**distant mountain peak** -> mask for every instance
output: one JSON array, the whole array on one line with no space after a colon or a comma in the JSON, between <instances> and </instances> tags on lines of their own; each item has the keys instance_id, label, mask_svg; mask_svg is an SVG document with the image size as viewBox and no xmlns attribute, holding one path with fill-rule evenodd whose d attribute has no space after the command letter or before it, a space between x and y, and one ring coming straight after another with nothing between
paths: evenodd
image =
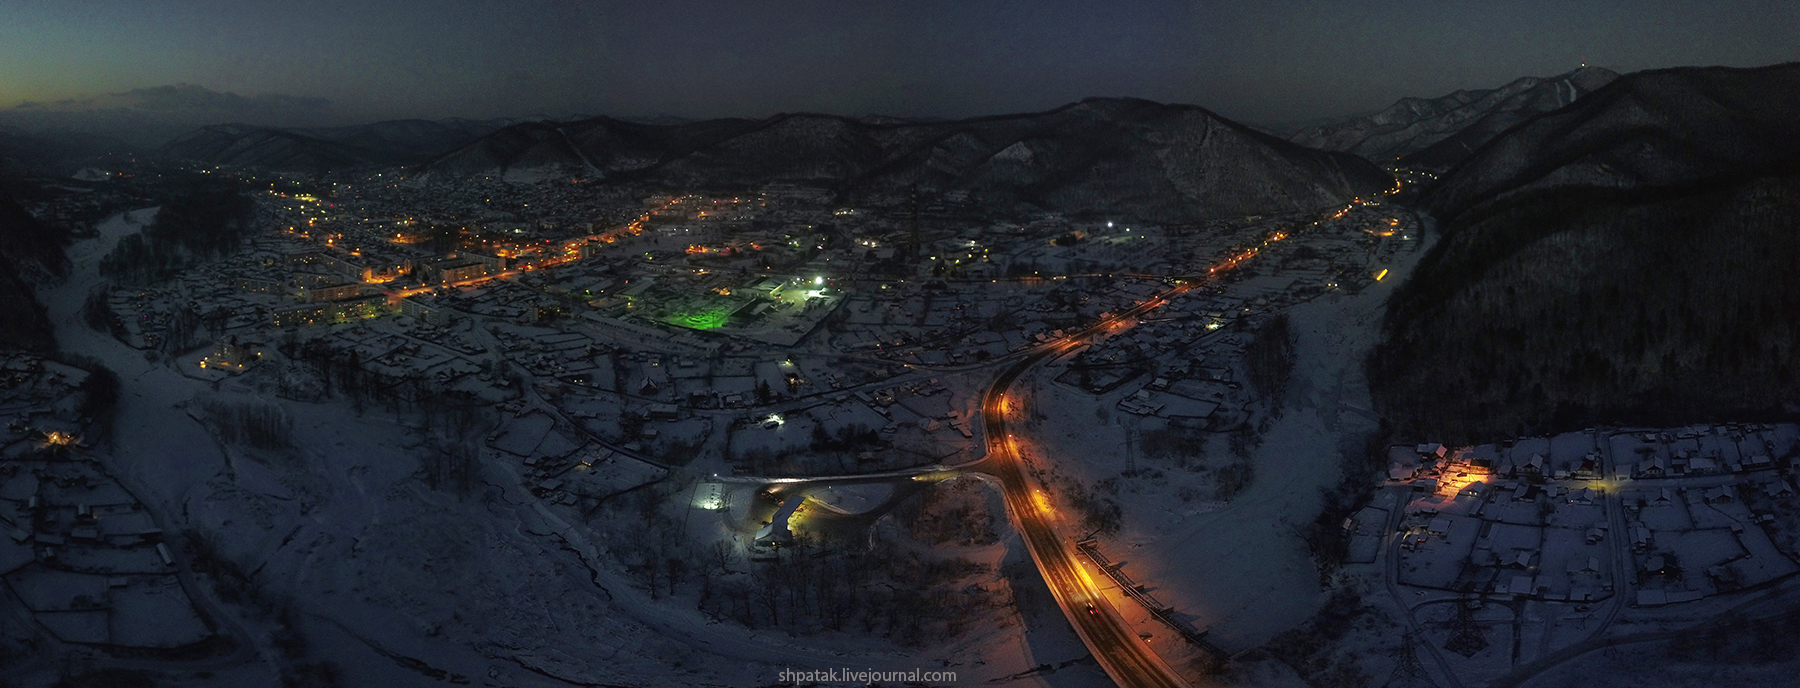
<instances>
[{"instance_id":1,"label":"distant mountain peak","mask_svg":"<svg viewBox=\"0 0 1800 688\"><path fill-rule=\"evenodd\" d=\"M1441 170L1449 168L1501 132L1533 116L1560 108L1616 79L1618 74L1600 67L1585 67L1554 77L1522 77L1495 89L1461 89L1437 98L1406 97L1375 113L1330 121L1295 132L1289 140L1315 148L1353 153L1378 161L1398 161L1412 166Z\"/></svg>"}]
</instances>

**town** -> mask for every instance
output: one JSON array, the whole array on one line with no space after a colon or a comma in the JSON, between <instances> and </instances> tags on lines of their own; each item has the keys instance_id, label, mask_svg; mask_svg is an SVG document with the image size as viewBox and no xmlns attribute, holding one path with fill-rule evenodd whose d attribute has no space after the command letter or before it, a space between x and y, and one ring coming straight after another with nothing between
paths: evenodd
<instances>
[{"instance_id":1,"label":"town","mask_svg":"<svg viewBox=\"0 0 1800 688\"><path fill-rule=\"evenodd\" d=\"M303 192L295 182L247 178L267 226L233 256L184 271L153 287L120 286L89 306L120 340L153 356L168 355L185 375L268 389L299 399L324 394L331 375L356 378L370 396L405 404L445 393L545 414L570 438L545 471L567 470L584 443L657 463L702 460L725 473L765 473L822 434L874 431L884 452L860 452L852 465L783 467L796 474L932 465L975 450L971 392L953 372L971 370L1099 322L1185 279L1200 284L1130 330L1080 351L1068 375L1100 393L1142 376L1146 386L1120 405L1127 413L1183 417L1219 428L1235 425L1246 399L1229 372L1244 320L1295 301L1370 284L1417 231L1370 203L1320 218L1258 217L1198 229L1044 217L1026 224L983 223L955 199L874 199L863 207L833 206L819 190L786 183L739 195L653 195L610 205L593 198L579 181L541 181L493 202L499 191L480 181L446 191L376 175ZM1265 249L1268 275L1215 273ZM325 373L324 360L355 369Z\"/></svg>"},{"instance_id":2,"label":"town","mask_svg":"<svg viewBox=\"0 0 1800 688\"><path fill-rule=\"evenodd\" d=\"M1358 3L635 3L416 3L10 3L0 45L0 458L0 688L992 686L998 688L1790 688L1800 656L1800 97L1796 3Z\"/></svg>"},{"instance_id":3,"label":"town","mask_svg":"<svg viewBox=\"0 0 1800 688\"><path fill-rule=\"evenodd\" d=\"M267 521L271 502L297 505L296 519L329 493L300 465L382 462L426 488L457 496L502 488L527 498L586 566L621 577L650 597L684 597L711 621L816 633L840 623L822 607L780 609L771 598L802 579L776 576L813 551L837 551L828 568L944 540L995 550L994 525L1007 517L971 490L978 465L991 465L993 371L1043 360L1042 372L1012 391L1024 432L1042 432L1045 413L1096 412L1125 437L1127 490L1150 489L1201 511L1231 501L1253 478L1241 444L1273 421L1280 393L1250 359L1273 323L1298 304L1355 296L1419 254L1422 227L1413 213L1372 198L1313 213L1249 217L1192 228L1047 214L1025 223L991 222L953 198L886 197L847 207L818 190L787 183L726 194L670 193L594 197L581 181L547 180L515 187L503 209L491 181L425 186L378 174L323 182L202 168L188 173L238 185L255 205L256 223L233 248L168 269L161 279L131 279L158 266L107 255L91 294L80 276L53 301L155 370L174 374L172 404L218 437L225 471L285 486L247 491L211 486L221 517ZM906 574L902 560L864 568L839 603L901 643L960 626L953 610L1008 606L991 567L957 554L929 554L932 574ZM1118 465L1035 474L1045 508L1070 507L1067 535L1119 528ZM1119 598L1162 653L1204 667L1218 658L1205 626L1146 595ZM379 454L338 457L295 427L337 413L384 420L389 430L355 440L382 447ZM883 610L901 602L869 591L910 575L909 586L957 591L943 612L895 625ZM153 237L170 208L115 213L94 223L92 246L126 245L126 237ZM170 553L169 574L223 560L206 541L152 534L145 541ZM279 545L248 532L225 551ZM71 557L47 534L36 558ZM1113 542L1087 542L1084 555L1102 562ZM21 421L40 445L56 425ZM897 535L883 516L898 508L906 525ZM1172 460L1169 480L1148 465ZM514 484L494 488L496 469Z\"/></svg>"}]
</instances>

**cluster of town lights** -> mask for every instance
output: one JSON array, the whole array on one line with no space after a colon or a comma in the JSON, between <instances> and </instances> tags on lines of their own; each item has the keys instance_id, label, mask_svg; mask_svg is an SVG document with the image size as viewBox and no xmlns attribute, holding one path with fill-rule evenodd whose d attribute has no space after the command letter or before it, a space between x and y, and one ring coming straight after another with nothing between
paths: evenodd
<instances>
[{"instance_id":1,"label":"cluster of town lights","mask_svg":"<svg viewBox=\"0 0 1800 688\"><path fill-rule=\"evenodd\" d=\"M1275 242L1281 241L1289 236L1285 231L1276 230L1258 246L1246 249L1209 268L1209 275L1233 269L1242 263L1259 254L1260 250Z\"/></svg>"}]
</instances>

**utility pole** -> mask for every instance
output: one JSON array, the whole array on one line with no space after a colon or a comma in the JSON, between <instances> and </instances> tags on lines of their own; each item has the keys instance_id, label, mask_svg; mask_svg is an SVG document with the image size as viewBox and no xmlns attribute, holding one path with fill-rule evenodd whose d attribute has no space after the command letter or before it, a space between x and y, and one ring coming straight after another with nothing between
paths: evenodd
<instances>
[{"instance_id":1,"label":"utility pole","mask_svg":"<svg viewBox=\"0 0 1800 688\"><path fill-rule=\"evenodd\" d=\"M1397 664L1384 688L1404 688L1417 685L1427 678L1424 674L1423 668L1418 659L1416 653L1414 634L1409 632L1404 635Z\"/></svg>"},{"instance_id":2,"label":"utility pole","mask_svg":"<svg viewBox=\"0 0 1800 688\"><path fill-rule=\"evenodd\" d=\"M1457 613L1455 618L1446 624L1450 630L1450 638L1444 643L1444 648L1470 658L1489 645L1484 632L1479 622L1475 618L1473 609L1470 605L1471 600L1458 600L1457 605Z\"/></svg>"}]
</instances>

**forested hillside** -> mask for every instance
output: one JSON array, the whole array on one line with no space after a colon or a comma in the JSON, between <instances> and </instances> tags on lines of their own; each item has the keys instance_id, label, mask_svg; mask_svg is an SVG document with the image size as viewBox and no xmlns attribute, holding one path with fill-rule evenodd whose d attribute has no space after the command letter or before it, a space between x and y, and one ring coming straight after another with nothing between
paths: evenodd
<instances>
[{"instance_id":1,"label":"forested hillside","mask_svg":"<svg viewBox=\"0 0 1800 688\"><path fill-rule=\"evenodd\" d=\"M1767 93L1791 83L1800 67L1789 65L1758 70L1677 69L1630 75L1597 92L1577 120L1567 108L1508 132L1427 192L1426 199L1444 225L1443 237L1389 304L1385 343L1368 361L1376 401L1405 434L1461 443L1578 428L1598 423L1668 425L1710 420L1771 418L1800 412L1800 188L1800 142L1768 143L1765 129L1741 124L1800 117L1799 99ZM1722 157L1717 151L1748 149L1757 153ZM1686 141L1684 145L1646 146L1645 141ZM1705 142L1682 134L1706 131Z\"/></svg>"}]
</instances>

